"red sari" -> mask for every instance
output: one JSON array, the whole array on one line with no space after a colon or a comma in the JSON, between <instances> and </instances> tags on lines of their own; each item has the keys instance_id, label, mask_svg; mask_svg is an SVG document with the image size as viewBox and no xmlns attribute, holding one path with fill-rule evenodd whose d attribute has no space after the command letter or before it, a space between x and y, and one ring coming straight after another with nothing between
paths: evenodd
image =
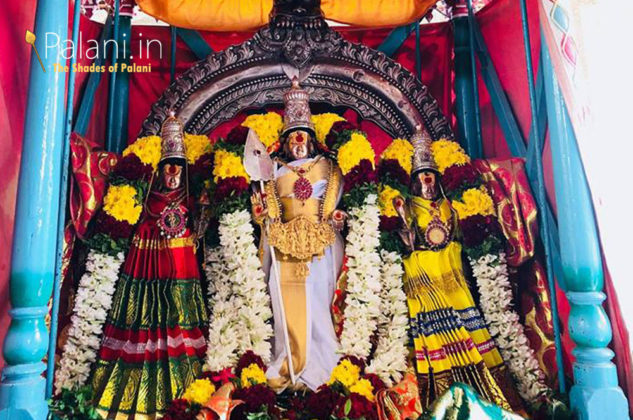
<instances>
[{"instance_id":1,"label":"red sari","mask_svg":"<svg viewBox=\"0 0 633 420\"><path fill-rule=\"evenodd\" d=\"M200 280L200 273L195 253L193 236L188 226L181 237L168 239L161 235L159 224L162 212L171 207L177 208L183 216L189 213L183 189L166 193L151 192L121 272L105 326L103 339L92 380L98 410L105 418L120 419L151 419L159 417L173 399L179 398L186 388L200 374L206 350L205 329L208 320Z\"/></svg>"}]
</instances>

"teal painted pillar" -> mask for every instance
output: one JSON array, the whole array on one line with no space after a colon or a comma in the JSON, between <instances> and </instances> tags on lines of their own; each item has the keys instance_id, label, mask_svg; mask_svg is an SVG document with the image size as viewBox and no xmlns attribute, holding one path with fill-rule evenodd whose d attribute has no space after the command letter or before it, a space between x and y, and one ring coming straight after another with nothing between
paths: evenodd
<instances>
[{"instance_id":1,"label":"teal painted pillar","mask_svg":"<svg viewBox=\"0 0 633 420\"><path fill-rule=\"evenodd\" d=\"M55 266L56 243L63 139L65 123L64 113L65 103L65 73L53 71L53 63L67 64L61 55L68 33L68 0L39 0L37 6L34 32L37 37L36 45L43 61L46 73L41 68L34 51L31 52L29 85L18 189L10 276L11 322L3 347L3 354L6 365L2 372L2 381L0 385L0 419L23 420L29 419L45 420L48 412L45 396L45 380L42 374L46 367L42 360L47 351L49 334L45 322L48 301L51 296ZM57 39L59 47L47 48L47 44L54 45Z\"/></svg>"},{"instance_id":2,"label":"teal painted pillar","mask_svg":"<svg viewBox=\"0 0 633 420\"><path fill-rule=\"evenodd\" d=\"M131 62L131 21L132 17L131 13L126 13L122 7L119 19L119 28L118 39L119 57L117 61L119 69L114 80L114 85L113 94L111 98L112 103L110 109L112 115L110 128L111 134L110 141L106 146L107 150L121 153L128 143L128 122L129 100L129 89L130 73L126 71L121 71L122 66L129 66Z\"/></svg>"},{"instance_id":3,"label":"teal painted pillar","mask_svg":"<svg viewBox=\"0 0 633 420\"><path fill-rule=\"evenodd\" d=\"M607 347L612 338L610 322L602 306L606 297L603 291L603 271L599 239L593 209L592 200L572 125L552 65L547 46L543 43L543 66L555 185L562 266L567 298L570 302L569 333L576 346L573 352L576 359L573 366L574 382L570 392L571 406L579 420L617 420L629 418L627 400L619 385L615 366L611 361L615 354Z\"/></svg>"},{"instance_id":4,"label":"teal painted pillar","mask_svg":"<svg viewBox=\"0 0 633 420\"><path fill-rule=\"evenodd\" d=\"M476 93L472 70L474 65L471 50L471 39L467 5L465 0L460 0L453 8L452 20L454 32L454 50L455 94L456 98L455 111L457 119L458 137L459 142L469 155L474 159L483 157L482 143L479 139L477 115L479 102Z\"/></svg>"}]
</instances>

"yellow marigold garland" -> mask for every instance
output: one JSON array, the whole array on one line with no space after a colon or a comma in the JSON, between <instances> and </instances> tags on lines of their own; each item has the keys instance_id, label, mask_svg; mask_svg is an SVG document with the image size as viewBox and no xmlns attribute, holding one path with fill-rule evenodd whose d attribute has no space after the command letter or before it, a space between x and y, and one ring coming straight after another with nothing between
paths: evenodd
<instances>
[{"instance_id":1,"label":"yellow marigold garland","mask_svg":"<svg viewBox=\"0 0 633 420\"><path fill-rule=\"evenodd\" d=\"M213 172L214 180L216 183L221 179L233 177L243 177L250 183L250 179L244 168L241 157L231 152L221 149L215 150L214 159L214 165Z\"/></svg>"},{"instance_id":2,"label":"yellow marigold garland","mask_svg":"<svg viewBox=\"0 0 633 420\"><path fill-rule=\"evenodd\" d=\"M366 379L359 379L356 383L349 387L349 391L356 393L367 398L370 402L374 402L375 399L374 394L374 390L372 385L370 381Z\"/></svg>"},{"instance_id":3,"label":"yellow marigold garland","mask_svg":"<svg viewBox=\"0 0 633 420\"><path fill-rule=\"evenodd\" d=\"M464 219L473 215L494 215L495 213L493 200L492 199L484 186L479 187L481 188L472 188L465 191L460 201L454 200L452 204L458 214L459 219Z\"/></svg>"},{"instance_id":4,"label":"yellow marigold garland","mask_svg":"<svg viewBox=\"0 0 633 420\"><path fill-rule=\"evenodd\" d=\"M332 127L335 122L342 121L346 119L334 113L322 113L324 114L313 115L311 119L315 127L316 138L319 143L325 144L325 139Z\"/></svg>"},{"instance_id":5,"label":"yellow marigold garland","mask_svg":"<svg viewBox=\"0 0 633 420\"><path fill-rule=\"evenodd\" d=\"M274 144L279 139L283 126L282 116L274 112L269 112L265 114L256 114L248 116L242 123L242 126L250 128L254 130L258 136L260 141L268 148Z\"/></svg>"},{"instance_id":6,"label":"yellow marigold garland","mask_svg":"<svg viewBox=\"0 0 633 420\"><path fill-rule=\"evenodd\" d=\"M332 371L330 379L326 384L331 385L338 381L344 386L348 388L348 389L358 381L360 376L360 367L345 359L338 364Z\"/></svg>"},{"instance_id":7,"label":"yellow marigold garland","mask_svg":"<svg viewBox=\"0 0 633 420\"><path fill-rule=\"evenodd\" d=\"M204 154L210 151L211 147L211 143L206 135L196 135L185 133L184 138L184 142L186 154L187 161L189 164L193 164Z\"/></svg>"},{"instance_id":8,"label":"yellow marigold garland","mask_svg":"<svg viewBox=\"0 0 633 420\"><path fill-rule=\"evenodd\" d=\"M159 136L149 136L147 137L139 138L133 143L126 147L122 155L126 156L131 153L137 156L144 164L148 164L152 166L155 171L156 169L161 157L161 140Z\"/></svg>"},{"instance_id":9,"label":"yellow marigold garland","mask_svg":"<svg viewBox=\"0 0 633 420\"><path fill-rule=\"evenodd\" d=\"M365 159L369 160L374 167L375 153L370 143L364 135L354 131L351 136L350 140L340 147L337 154L337 161L344 176L351 171L355 166L359 164L361 160Z\"/></svg>"},{"instance_id":10,"label":"yellow marigold garland","mask_svg":"<svg viewBox=\"0 0 633 420\"><path fill-rule=\"evenodd\" d=\"M435 161L441 174L448 168L455 165L463 165L470 162L469 156L468 156L457 142L445 139L440 139L440 140L433 142L431 147Z\"/></svg>"},{"instance_id":11,"label":"yellow marigold garland","mask_svg":"<svg viewBox=\"0 0 633 420\"><path fill-rule=\"evenodd\" d=\"M393 188L388 185L384 184L381 188L379 195L378 201L381 215L388 217L392 217L397 216L396 210L393 204L393 200L402 194L398 190Z\"/></svg>"},{"instance_id":12,"label":"yellow marigold garland","mask_svg":"<svg viewBox=\"0 0 633 420\"><path fill-rule=\"evenodd\" d=\"M208 401L215 392L216 388L210 380L206 379L198 379L193 382L186 390L182 398L192 403L203 405Z\"/></svg>"},{"instance_id":13,"label":"yellow marigold garland","mask_svg":"<svg viewBox=\"0 0 633 420\"><path fill-rule=\"evenodd\" d=\"M413 145L406 139L397 138L392 141L389 146L385 149L381 155L381 160L388 160L392 159L398 161L400 166L405 170L407 174L411 174L412 167Z\"/></svg>"},{"instance_id":14,"label":"yellow marigold garland","mask_svg":"<svg viewBox=\"0 0 633 420\"><path fill-rule=\"evenodd\" d=\"M247 367L242 369L240 377L241 381L242 387L246 388L254 385L266 383L267 380L264 372L256 363L252 363Z\"/></svg>"},{"instance_id":15,"label":"yellow marigold garland","mask_svg":"<svg viewBox=\"0 0 633 420\"><path fill-rule=\"evenodd\" d=\"M104 204L103 208L105 212L119 221L124 221L134 225L138 220L141 214L143 208L137 199L137 190L133 187L129 185L110 185L107 193L104 199Z\"/></svg>"}]
</instances>

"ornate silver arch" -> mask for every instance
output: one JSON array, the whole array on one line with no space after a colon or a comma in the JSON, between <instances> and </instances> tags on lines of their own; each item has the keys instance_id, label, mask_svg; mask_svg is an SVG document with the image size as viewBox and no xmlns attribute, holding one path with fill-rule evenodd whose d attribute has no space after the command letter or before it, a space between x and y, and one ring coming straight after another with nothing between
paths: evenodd
<instances>
[{"instance_id":1,"label":"ornate silver arch","mask_svg":"<svg viewBox=\"0 0 633 420\"><path fill-rule=\"evenodd\" d=\"M374 122L393 137L408 137L421 121L434 139L442 137L453 138L453 134L435 99L430 95L427 88L408 71L379 51L343 40L339 34L329 28L319 12L317 0L310 8L292 8L291 1L277 0L269 26L256 33L252 39L208 56L175 80L153 106L150 114L144 122L140 135L157 134L163 121L172 109L184 121L187 131L194 133L208 133L222 122L229 121L242 111L272 104L281 104L283 94L290 86L289 72L300 75L302 86L310 92L312 102L348 107L356 111L362 118Z\"/></svg>"}]
</instances>

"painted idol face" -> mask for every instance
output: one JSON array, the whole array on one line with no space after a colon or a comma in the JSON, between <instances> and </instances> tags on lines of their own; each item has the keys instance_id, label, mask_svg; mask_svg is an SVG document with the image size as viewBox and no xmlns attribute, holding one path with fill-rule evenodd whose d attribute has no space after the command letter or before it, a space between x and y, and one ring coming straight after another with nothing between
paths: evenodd
<instances>
[{"instance_id":1,"label":"painted idol face","mask_svg":"<svg viewBox=\"0 0 633 420\"><path fill-rule=\"evenodd\" d=\"M182 178L183 166L177 163L166 163L162 168L162 179L163 185L166 189L171 190L177 189L181 186L182 182Z\"/></svg>"},{"instance_id":2,"label":"painted idol face","mask_svg":"<svg viewBox=\"0 0 633 420\"><path fill-rule=\"evenodd\" d=\"M307 132L302 130L298 130L289 134L286 143L286 153L292 160L296 160L306 158L310 156L312 152L312 140L311 135Z\"/></svg>"},{"instance_id":3,"label":"painted idol face","mask_svg":"<svg viewBox=\"0 0 633 420\"><path fill-rule=\"evenodd\" d=\"M417 173L414 177L414 193L425 199L429 200L433 200L437 198L439 194L438 182L437 175L434 171L430 170L424 170Z\"/></svg>"}]
</instances>

